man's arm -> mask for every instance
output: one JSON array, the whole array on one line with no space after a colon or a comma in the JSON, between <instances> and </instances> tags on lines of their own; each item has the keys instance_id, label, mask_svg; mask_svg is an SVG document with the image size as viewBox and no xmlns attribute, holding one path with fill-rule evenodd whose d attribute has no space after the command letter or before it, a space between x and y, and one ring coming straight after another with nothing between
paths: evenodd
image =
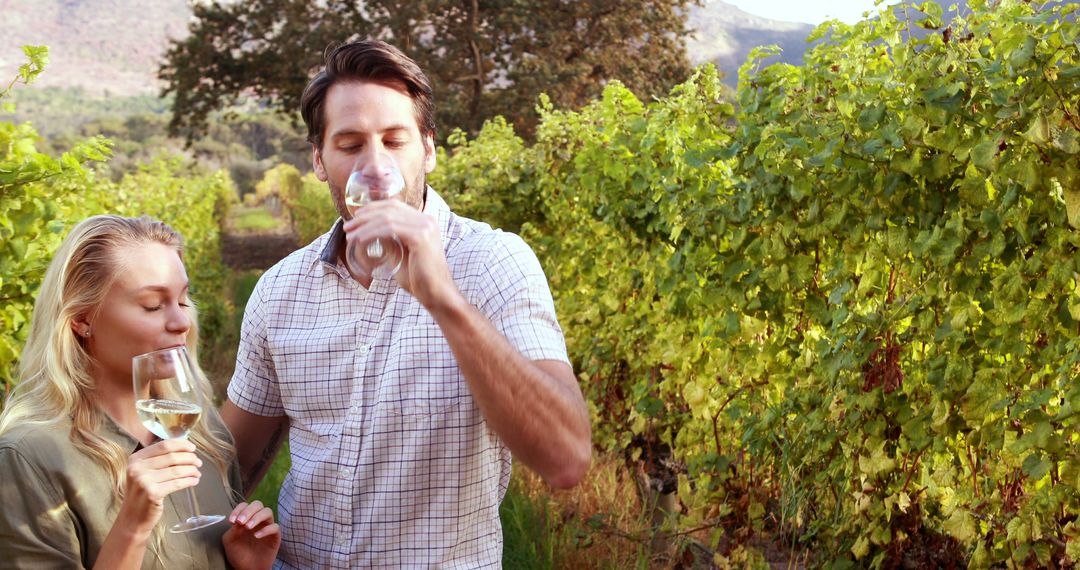
<instances>
[{"instance_id":1,"label":"man's arm","mask_svg":"<svg viewBox=\"0 0 1080 570\"><path fill-rule=\"evenodd\" d=\"M241 409L227 399L221 410L222 419L233 436L240 467L244 497L249 497L263 477L275 458L288 432L288 416L260 416Z\"/></svg>"},{"instance_id":2,"label":"man's arm","mask_svg":"<svg viewBox=\"0 0 1080 570\"><path fill-rule=\"evenodd\" d=\"M591 461L591 434L588 410L571 367L558 360L529 360L513 347L486 317L459 294L451 302L429 309L444 333L480 410L491 427L516 457L540 474L549 484L557 488L571 488L585 476Z\"/></svg>"},{"instance_id":3,"label":"man's arm","mask_svg":"<svg viewBox=\"0 0 1080 570\"><path fill-rule=\"evenodd\" d=\"M516 457L540 474L550 485L560 488L571 487L583 478L591 461L591 435L587 408L571 367L560 361L528 359L502 334L488 318L469 302L458 288L448 268L437 221L396 199L370 202L343 225L349 239L365 243L378 238L397 237L408 252L396 277L397 282L427 308L443 332L480 410L490 426Z\"/></svg>"}]
</instances>

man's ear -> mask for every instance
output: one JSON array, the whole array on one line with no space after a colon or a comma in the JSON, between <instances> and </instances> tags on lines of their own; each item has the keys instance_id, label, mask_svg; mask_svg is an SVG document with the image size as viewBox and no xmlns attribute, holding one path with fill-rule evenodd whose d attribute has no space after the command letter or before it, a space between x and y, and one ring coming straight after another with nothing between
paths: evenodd
<instances>
[{"instance_id":1,"label":"man's ear","mask_svg":"<svg viewBox=\"0 0 1080 570\"><path fill-rule=\"evenodd\" d=\"M423 143L425 148L424 170L426 174L432 172L436 165L436 155L433 134L429 134L424 137Z\"/></svg>"},{"instance_id":2,"label":"man's ear","mask_svg":"<svg viewBox=\"0 0 1080 570\"><path fill-rule=\"evenodd\" d=\"M325 182L328 180L328 176L322 162L321 153L317 147L312 143L312 161L313 169L317 177L321 182Z\"/></svg>"}]
</instances>

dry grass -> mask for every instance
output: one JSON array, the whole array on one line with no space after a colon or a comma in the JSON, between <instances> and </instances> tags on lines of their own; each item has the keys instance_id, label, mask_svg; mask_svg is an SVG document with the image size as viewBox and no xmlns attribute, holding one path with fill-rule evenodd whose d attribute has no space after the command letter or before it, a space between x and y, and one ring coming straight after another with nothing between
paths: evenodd
<instances>
[{"instance_id":1,"label":"dry grass","mask_svg":"<svg viewBox=\"0 0 1080 570\"><path fill-rule=\"evenodd\" d=\"M634 479L620 459L604 455L597 455L584 481L572 489L563 491L552 490L534 473L523 467L516 469L508 499L514 501L527 500L532 506L533 521L522 524L513 514L504 517L504 528L511 524L533 529L527 533L535 538L537 549L551 553L540 566L558 569L624 569L648 567L648 547L636 537L648 536L649 525L641 504ZM510 541L522 538L507 528L508 550L515 547Z\"/></svg>"},{"instance_id":2,"label":"dry grass","mask_svg":"<svg viewBox=\"0 0 1080 570\"><path fill-rule=\"evenodd\" d=\"M523 467L516 468L502 512L506 549L503 565L510 570L518 568L562 570L638 570L757 568L780 570L801 570L808 566L809 551L783 545L778 537L768 532L756 532L747 537L744 529L730 528L719 543L709 547L712 527L687 530L665 539L655 534L662 518L654 518L654 506L642 500L637 478L617 454L598 454L584 481L572 489L564 491L552 490L534 473ZM670 512L680 512L678 501L671 496Z\"/></svg>"}]
</instances>

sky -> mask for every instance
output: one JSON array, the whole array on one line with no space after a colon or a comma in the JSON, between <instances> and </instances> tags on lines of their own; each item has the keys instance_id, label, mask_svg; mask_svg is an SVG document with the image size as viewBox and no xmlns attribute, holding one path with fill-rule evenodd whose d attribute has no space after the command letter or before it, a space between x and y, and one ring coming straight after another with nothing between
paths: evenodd
<instances>
[{"instance_id":1,"label":"sky","mask_svg":"<svg viewBox=\"0 0 1080 570\"><path fill-rule=\"evenodd\" d=\"M874 0L833 0L822 2L814 0L724 0L751 14L780 21L799 22L817 25L830 18L836 18L848 24L861 20L862 13L868 11L876 13L880 7L875 7ZM897 0L887 0L883 5L893 4Z\"/></svg>"}]
</instances>

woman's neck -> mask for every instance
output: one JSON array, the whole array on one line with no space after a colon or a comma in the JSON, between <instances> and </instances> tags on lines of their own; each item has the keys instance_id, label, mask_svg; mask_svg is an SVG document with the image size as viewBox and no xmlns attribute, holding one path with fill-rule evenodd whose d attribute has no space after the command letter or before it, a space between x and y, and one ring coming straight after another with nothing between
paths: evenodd
<instances>
[{"instance_id":1,"label":"woman's neck","mask_svg":"<svg viewBox=\"0 0 1080 570\"><path fill-rule=\"evenodd\" d=\"M98 374L95 380L97 387L95 393L98 407L108 415L118 426L143 444L148 445L154 441L155 437L142 423L136 410L134 393L130 385L106 377L102 374Z\"/></svg>"}]
</instances>

